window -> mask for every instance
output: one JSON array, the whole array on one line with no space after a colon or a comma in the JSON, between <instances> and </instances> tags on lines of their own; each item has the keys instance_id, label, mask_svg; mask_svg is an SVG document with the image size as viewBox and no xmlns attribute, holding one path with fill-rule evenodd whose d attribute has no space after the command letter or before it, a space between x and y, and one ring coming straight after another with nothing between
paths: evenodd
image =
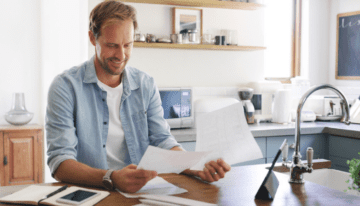
<instances>
[{"instance_id":1,"label":"window","mask_svg":"<svg viewBox=\"0 0 360 206\"><path fill-rule=\"evenodd\" d=\"M302 0L265 0L265 6L264 15L265 19L264 23L265 27L265 45L267 49L265 52L265 75L266 79L274 79L286 82L292 77L300 75L300 49L301 37L300 39L301 31L301 6Z\"/></svg>"}]
</instances>

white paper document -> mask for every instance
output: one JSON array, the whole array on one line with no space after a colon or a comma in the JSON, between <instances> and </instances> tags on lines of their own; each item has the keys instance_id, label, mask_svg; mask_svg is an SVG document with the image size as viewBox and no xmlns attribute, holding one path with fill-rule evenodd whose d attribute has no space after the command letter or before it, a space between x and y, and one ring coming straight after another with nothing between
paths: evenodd
<instances>
[{"instance_id":1,"label":"white paper document","mask_svg":"<svg viewBox=\"0 0 360 206\"><path fill-rule=\"evenodd\" d=\"M139 163L137 169L151 170L155 171L159 174L164 173L176 173L178 174L185 170L190 168L194 166L211 152L192 152L176 151L163 149L152 146L148 146L146 151Z\"/></svg>"},{"instance_id":2,"label":"white paper document","mask_svg":"<svg viewBox=\"0 0 360 206\"><path fill-rule=\"evenodd\" d=\"M216 206L216 204L213 204L195 200L179 197L173 196L155 195L141 195L140 197L144 198L148 200L152 200L157 202L159 203L155 205L161 205L161 203L165 205L165 203L176 205L185 206Z\"/></svg>"},{"instance_id":3,"label":"white paper document","mask_svg":"<svg viewBox=\"0 0 360 206\"><path fill-rule=\"evenodd\" d=\"M181 205L170 203L160 201L145 199L139 199L139 200L142 204L139 206L181 206ZM140 205L136 205L134 206L138 206Z\"/></svg>"},{"instance_id":4,"label":"white paper document","mask_svg":"<svg viewBox=\"0 0 360 206\"><path fill-rule=\"evenodd\" d=\"M148 194L159 195L168 195L179 194L187 192L187 190L178 187L168 182L162 178L158 176L151 180L144 186L138 191L135 193L129 194L131 193L124 193L117 189L117 191L123 195L128 198L136 198L140 197L140 195Z\"/></svg>"},{"instance_id":5,"label":"white paper document","mask_svg":"<svg viewBox=\"0 0 360 206\"><path fill-rule=\"evenodd\" d=\"M243 108L242 103L237 103L227 107L211 112L197 116L196 121L197 134L196 141L196 151L200 152L207 151L211 151L213 152L195 166L190 169L202 170L206 162L220 158L223 158L229 165L261 158L263 157L262 153L251 132L246 121Z\"/></svg>"}]
</instances>

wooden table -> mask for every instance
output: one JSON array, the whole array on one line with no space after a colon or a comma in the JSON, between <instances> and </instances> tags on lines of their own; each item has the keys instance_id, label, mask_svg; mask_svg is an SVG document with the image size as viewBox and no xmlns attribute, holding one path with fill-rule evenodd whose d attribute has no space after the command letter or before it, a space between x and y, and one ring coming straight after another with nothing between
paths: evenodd
<instances>
[{"instance_id":1,"label":"wooden table","mask_svg":"<svg viewBox=\"0 0 360 206\"><path fill-rule=\"evenodd\" d=\"M232 205L236 206L243 205L249 206L254 205L287 205L312 205L334 205L338 206L347 205L360 205L360 196L353 196L340 191L335 190L310 182L305 182L305 184L288 184L288 174L275 172L280 184L275 197L273 201L253 200L267 172L265 165L254 165L250 166L235 167L227 174L225 178L215 183L209 184L203 182L197 179L183 175L171 174L165 174L159 175L169 182L177 186L188 190L188 192L176 196L212 203L216 203L219 205ZM101 201L96 205L132 205L140 203L138 199L128 199L116 192L111 192L111 195ZM10 186L0 187L0 197L4 196L25 187L23 184L19 186ZM44 185L63 185L63 183L47 183Z\"/></svg>"}]
</instances>

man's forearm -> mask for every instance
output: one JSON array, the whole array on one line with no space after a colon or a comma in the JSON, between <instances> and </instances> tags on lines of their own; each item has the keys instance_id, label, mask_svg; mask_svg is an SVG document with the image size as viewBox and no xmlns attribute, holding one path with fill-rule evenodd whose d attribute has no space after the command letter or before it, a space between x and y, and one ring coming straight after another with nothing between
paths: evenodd
<instances>
[{"instance_id":1,"label":"man's forearm","mask_svg":"<svg viewBox=\"0 0 360 206\"><path fill-rule=\"evenodd\" d=\"M93 168L85 164L76 161L74 160L71 159L63 161L57 169L54 175L57 180L65 182L80 184L92 186L97 186L101 187L102 185L102 179L105 174L106 174L106 170L99 169L95 168ZM181 148L176 146L171 149L172 150L181 151L185 151Z\"/></svg>"},{"instance_id":2,"label":"man's forearm","mask_svg":"<svg viewBox=\"0 0 360 206\"><path fill-rule=\"evenodd\" d=\"M64 182L80 184L92 186L96 186L101 187L102 185L102 179L105 174L106 174L106 170L98 169L90 167L87 165L76 161L71 159L63 161L57 169L54 175L57 180Z\"/></svg>"}]
</instances>

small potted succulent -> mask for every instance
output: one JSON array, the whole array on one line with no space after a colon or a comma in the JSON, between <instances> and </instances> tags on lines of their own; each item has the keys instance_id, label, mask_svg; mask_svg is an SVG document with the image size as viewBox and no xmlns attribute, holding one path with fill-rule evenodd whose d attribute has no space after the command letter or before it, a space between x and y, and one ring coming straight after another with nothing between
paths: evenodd
<instances>
[{"instance_id":1,"label":"small potted succulent","mask_svg":"<svg viewBox=\"0 0 360 206\"><path fill-rule=\"evenodd\" d=\"M350 179L346 181L349 185L348 189L351 190L358 190L356 191L360 192L360 159L356 159L354 158L351 160L347 160L347 164L349 165ZM358 154L360 155L360 151ZM345 191L347 191L346 189Z\"/></svg>"}]
</instances>

